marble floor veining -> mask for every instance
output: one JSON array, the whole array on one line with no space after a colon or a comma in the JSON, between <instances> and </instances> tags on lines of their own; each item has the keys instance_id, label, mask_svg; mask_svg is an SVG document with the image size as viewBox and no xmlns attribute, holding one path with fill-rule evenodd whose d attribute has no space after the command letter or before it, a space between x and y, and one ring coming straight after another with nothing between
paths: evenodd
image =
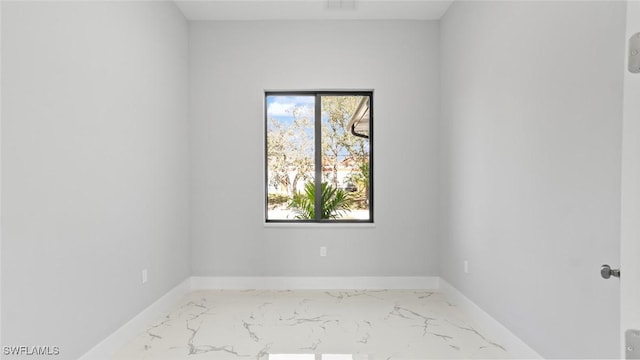
<instances>
[{"instance_id":1,"label":"marble floor veining","mask_svg":"<svg viewBox=\"0 0 640 360\"><path fill-rule=\"evenodd\" d=\"M272 360L332 360L467 359L481 358L502 359L511 357L505 348L471 323L457 307L449 303L442 293L422 290L353 290L349 291L273 290L248 290L242 291L216 290L212 291L195 291L187 295L177 307L130 342L116 354L115 359L121 360L140 359L243 359Z\"/></svg>"}]
</instances>

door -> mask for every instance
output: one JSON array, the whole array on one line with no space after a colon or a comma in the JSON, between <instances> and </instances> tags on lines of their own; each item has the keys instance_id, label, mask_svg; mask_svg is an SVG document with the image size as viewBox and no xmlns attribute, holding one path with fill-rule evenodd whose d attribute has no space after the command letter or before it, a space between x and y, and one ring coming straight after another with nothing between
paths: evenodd
<instances>
[{"instance_id":1,"label":"door","mask_svg":"<svg viewBox=\"0 0 640 360\"><path fill-rule=\"evenodd\" d=\"M622 342L625 342L627 330L633 329L640 330L640 63L640 50L634 55L635 51L631 47L631 43L638 42L631 37L640 38L640 0L630 0L627 4L627 48L624 84L623 156L622 191L621 265L621 326ZM640 358L627 350L627 346L635 346L633 352L640 351L640 346L628 344L621 348L628 358Z\"/></svg>"}]
</instances>

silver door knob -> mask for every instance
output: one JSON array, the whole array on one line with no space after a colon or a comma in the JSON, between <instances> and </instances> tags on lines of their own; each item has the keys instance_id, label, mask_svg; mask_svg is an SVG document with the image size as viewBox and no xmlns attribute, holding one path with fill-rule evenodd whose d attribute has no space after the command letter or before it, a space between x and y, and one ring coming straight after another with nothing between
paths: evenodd
<instances>
[{"instance_id":1,"label":"silver door knob","mask_svg":"<svg viewBox=\"0 0 640 360\"><path fill-rule=\"evenodd\" d=\"M605 264L601 266L601 274L602 278L607 279L609 279L611 276L619 278L620 276L620 270L618 269L611 269L610 265Z\"/></svg>"}]
</instances>

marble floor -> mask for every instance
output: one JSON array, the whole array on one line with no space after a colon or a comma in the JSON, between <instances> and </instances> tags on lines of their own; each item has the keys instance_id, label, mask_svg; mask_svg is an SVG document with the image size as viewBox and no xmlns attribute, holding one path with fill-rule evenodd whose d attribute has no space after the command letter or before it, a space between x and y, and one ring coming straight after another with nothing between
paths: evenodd
<instances>
[{"instance_id":1,"label":"marble floor","mask_svg":"<svg viewBox=\"0 0 640 360\"><path fill-rule=\"evenodd\" d=\"M241 291L217 290L213 291L196 291L188 294L176 308L131 341L115 355L115 359L246 359L269 360L341 360L458 359L499 359L510 358L506 349L469 321L457 307L449 303L444 295L438 292L401 290L306 291L251 290Z\"/></svg>"}]
</instances>

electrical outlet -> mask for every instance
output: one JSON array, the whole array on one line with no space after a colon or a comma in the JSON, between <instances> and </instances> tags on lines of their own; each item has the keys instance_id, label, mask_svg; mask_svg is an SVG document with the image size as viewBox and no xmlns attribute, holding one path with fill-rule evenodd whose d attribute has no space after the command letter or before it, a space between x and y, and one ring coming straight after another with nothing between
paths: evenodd
<instances>
[{"instance_id":1,"label":"electrical outlet","mask_svg":"<svg viewBox=\"0 0 640 360\"><path fill-rule=\"evenodd\" d=\"M468 260L464 260L464 273L468 274L469 272L469 265Z\"/></svg>"},{"instance_id":2,"label":"electrical outlet","mask_svg":"<svg viewBox=\"0 0 640 360\"><path fill-rule=\"evenodd\" d=\"M325 246L321 246L323 247L320 247L320 256L322 257L326 257L327 255L327 248Z\"/></svg>"},{"instance_id":3,"label":"electrical outlet","mask_svg":"<svg viewBox=\"0 0 640 360\"><path fill-rule=\"evenodd\" d=\"M147 283L148 279L148 271L147 269L143 269L141 273L142 277L142 284L143 284Z\"/></svg>"}]
</instances>

